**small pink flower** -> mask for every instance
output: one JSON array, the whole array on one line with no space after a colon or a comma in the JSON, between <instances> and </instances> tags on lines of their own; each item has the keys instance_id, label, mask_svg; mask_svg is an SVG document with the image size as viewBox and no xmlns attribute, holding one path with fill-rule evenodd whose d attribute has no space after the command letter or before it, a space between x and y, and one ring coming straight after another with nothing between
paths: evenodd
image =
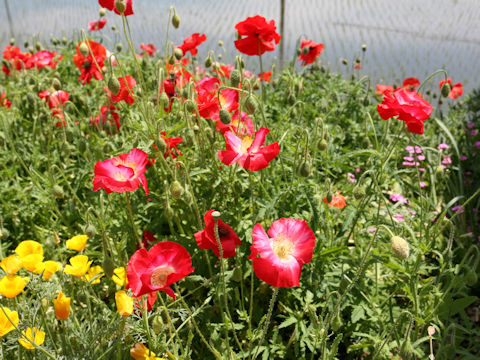
<instances>
[{"instance_id":1,"label":"small pink flower","mask_svg":"<svg viewBox=\"0 0 480 360\"><path fill-rule=\"evenodd\" d=\"M463 161L467 160L469 158L466 156L462 155L461 157L460 155L460 160Z\"/></svg>"},{"instance_id":2,"label":"small pink flower","mask_svg":"<svg viewBox=\"0 0 480 360\"><path fill-rule=\"evenodd\" d=\"M437 148L439 150L445 149L449 149L451 147L448 144L442 143L438 145Z\"/></svg>"},{"instance_id":3,"label":"small pink flower","mask_svg":"<svg viewBox=\"0 0 480 360\"><path fill-rule=\"evenodd\" d=\"M417 158L417 160L421 161L425 160L425 156L423 155L418 155Z\"/></svg>"},{"instance_id":4,"label":"small pink flower","mask_svg":"<svg viewBox=\"0 0 480 360\"><path fill-rule=\"evenodd\" d=\"M474 147L478 149L479 151L480 149L480 141L478 141L474 143Z\"/></svg>"},{"instance_id":5,"label":"small pink flower","mask_svg":"<svg viewBox=\"0 0 480 360\"><path fill-rule=\"evenodd\" d=\"M421 180L419 184L421 188L423 188L427 186L428 185L424 182L422 181Z\"/></svg>"},{"instance_id":6,"label":"small pink flower","mask_svg":"<svg viewBox=\"0 0 480 360\"><path fill-rule=\"evenodd\" d=\"M388 197L394 202L399 202L403 204L407 204L408 202L409 201L400 194L392 194Z\"/></svg>"},{"instance_id":7,"label":"small pink flower","mask_svg":"<svg viewBox=\"0 0 480 360\"><path fill-rule=\"evenodd\" d=\"M452 161L450 155L446 155L442 161L442 164L447 165L452 164Z\"/></svg>"},{"instance_id":8,"label":"small pink flower","mask_svg":"<svg viewBox=\"0 0 480 360\"><path fill-rule=\"evenodd\" d=\"M400 222L404 222L404 214L395 214L394 213L393 218Z\"/></svg>"},{"instance_id":9,"label":"small pink flower","mask_svg":"<svg viewBox=\"0 0 480 360\"><path fill-rule=\"evenodd\" d=\"M469 132L471 133L470 134L473 136L477 135L478 131L477 130L473 130Z\"/></svg>"},{"instance_id":10,"label":"small pink flower","mask_svg":"<svg viewBox=\"0 0 480 360\"><path fill-rule=\"evenodd\" d=\"M467 126L468 129L470 129L474 127L475 123L474 122L470 122Z\"/></svg>"},{"instance_id":11,"label":"small pink flower","mask_svg":"<svg viewBox=\"0 0 480 360\"><path fill-rule=\"evenodd\" d=\"M377 228L374 227L372 228L367 229L368 234L369 233L373 233L377 231Z\"/></svg>"}]
</instances>

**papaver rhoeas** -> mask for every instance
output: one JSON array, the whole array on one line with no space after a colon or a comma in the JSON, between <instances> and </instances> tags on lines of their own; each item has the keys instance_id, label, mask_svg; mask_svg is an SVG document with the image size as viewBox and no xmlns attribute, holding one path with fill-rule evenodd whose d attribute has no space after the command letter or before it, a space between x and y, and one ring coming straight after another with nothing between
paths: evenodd
<instances>
[{"instance_id":1,"label":"papaver rhoeas","mask_svg":"<svg viewBox=\"0 0 480 360\"><path fill-rule=\"evenodd\" d=\"M11 331L15 329L19 322L19 318L18 313L17 311L13 311L8 308L1 306L0 311L0 338L4 336ZM4 339L0 339L2 342L3 340Z\"/></svg>"},{"instance_id":2,"label":"papaver rhoeas","mask_svg":"<svg viewBox=\"0 0 480 360\"><path fill-rule=\"evenodd\" d=\"M118 113L116 112L117 108L113 104L109 104L109 106L102 106L100 110L100 115L96 116L95 118L91 117L90 119L90 123L98 128L105 130L109 134L113 134L114 132L118 132L121 126Z\"/></svg>"},{"instance_id":3,"label":"papaver rhoeas","mask_svg":"<svg viewBox=\"0 0 480 360\"><path fill-rule=\"evenodd\" d=\"M258 76L261 81L269 82L271 78L272 72L270 71L268 72L259 73Z\"/></svg>"},{"instance_id":4,"label":"papaver rhoeas","mask_svg":"<svg viewBox=\"0 0 480 360\"><path fill-rule=\"evenodd\" d=\"M456 99L463 94L463 88L461 82L457 82L456 84L452 86L452 82L451 78L447 78L446 82L445 80L440 81L439 84L440 89L442 89L443 85L446 83L447 83L451 86L451 90L447 96L453 99Z\"/></svg>"},{"instance_id":5,"label":"papaver rhoeas","mask_svg":"<svg viewBox=\"0 0 480 360\"><path fill-rule=\"evenodd\" d=\"M199 232L195 233L194 236L198 246L203 249L212 249L214 253L217 257L220 257L220 252L219 245L216 239L214 230L215 224L212 214L215 210L214 209L207 211L204 216L205 228ZM235 247L241 245L241 241L231 227L220 219L218 219L218 233L223 253L223 258L228 258L232 257L236 254Z\"/></svg>"},{"instance_id":6,"label":"papaver rhoeas","mask_svg":"<svg viewBox=\"0 0 480 360\"><path fill-rule=\"evenodd\" d=\"M298 286L303 264L308 263L312 260L313 251L315 244L315 237L313 232L305 221L297 219L287 218L282 218L273 222L268 231L268 235L260 224L256 224L252 232L253 243L250 248L252 253L249 257L253 263L253 268L258 278L275 287L289 287Z\"/></svg>"},{"instance_id":7,"label":"papaver rhoeas","mask_svg":"<svg viewBox=\"0 0 480 360\"><path fill-rule=\"evenodd\" d=\"M89 39L88 43L91 50L86 57L80 52L80 47L83 42L80 42L77 46L76 53L73 57L74 65L82 72L78 80L81 80L83 86L86 83L90 83L92 77L98 80L103 79L103 76L101 70L104 65L104 62L107 56L106 49L100 43L90 40ZM92 56L93 53L94 59Z\"/></svg>"},{"instance_id":8,"label":"papaver rhoeas","mask_svg":"<svg viewBox=\"0 0 480 360\"><path fill-rule=\"evenodd\" d=\"M140 44L140 48L146 52L149 56L153 56L153 55L157 49L156 48L154 45L155 44L142 44L144 43ZM141 55L145 54L143 53L143 51Z\"/></svg>"},{"instance_id":9,"label":"papaver rhoeas","mask_svg":"<svg viewBox=\"0 0 480 360\"><path fill-rule=\"evenodd\" d=\"M219 64L221 63L216 63L213 67L212 72L217 73L217 74L219 77L223 77L229 79L230 79L230 74L231 72L234 68L234 66L230 64L225 65Z\"/></svg>"},{"instance_id":10,"label":"papaver rhoeas","mask_svg":"<svg viewBox=\"0 0 480 360\"><path fill-rule=\"evenodd\" d=\"M164 291L173 298L175 298L175 294L169 286L188 275L193 271L190 255L186 249L177 243L169 241L163 241L156 244L148 251L142 248L134 253L128 262L127 269L128 286L136 297L155 291Z\"/></svg>"},{"instance_id":11,"label":"papaver rhoeas","mask_svg":"<svg viewBox=\"0 0 480 360\"><path fill-rule=\"evenodd\" d=\"M302 39L301 46L301 52L298 61L302 61L302 65L305 66L309 64L312 64L321 54L324 48L324 45L320 43L316 43L311 40L308 40Z\"/></svg>"},{"instance_id":12,"label":"papaver rhoeas","mask_svg":"<svg viewBox=\"0 0 480 360\"><path fill-rule=\"evenodd\" d=\"M184 40L182 45L178 46L177 48L181 49L184 56L189 51L193 56L197 55L198 49L197 51L197 46L198 46L205 41L206 41L206 35L204 34L194 33L188 37Z\"/></svg>"},{"instance_id":13,"label":"papaver rhoeas","mask_svg":"<svg viewBox=\"0 0 480 360\"><path fill-rule=\"evenodd\" d=\"M5 93L1 92L3 93L0 93L0 106L1 106L5 107L9 109L11 106L11 101L7 98Z\"/></svg>"},{"instance_id":14,"label":"papaver rhoeas","mask_svg":"<svg viewBox=\"0 0 480 360\"><path fill-rule=\"evenodd\" d=\"M60 108L65 102L69 100L69 93L62 90L56 91L52 93L51 94L49 90L46 90L38 92L38 96L46 101L49 107L49 109Z\"/></svg>"},{"instance_id":15,"label":"papaver rhoeas","mask_svg":"<svg viewBox=\"0 0 480 360\"><path fill-rule=\"evenodd\" d=\"M256 15L236 24L235 28L241 38L234 42L236 48L241 52L247 55L261 55L267 51L273 51L275 47L274 43L279 44L281 37L276 31L275 21L273 20L267 22L263 16Z\"/></svg>"},{"instance_id":16,"label":"papaver rhoeas","mask_svg":"<svg viewBox=\"0 0 480 360\"><path fill-rule=\"evenodd\" d=\"M107 19L103 18L102 19L89 22L88 27L89 31L97 31L103 29L107 22Z\"/></svg>"},{"instance_id":17,"label":"papaver rhoeas","mask_svg":"<svg viewBox=\"0 0 480 360\"><path fill-rule=\"evenodd\" d=\"M402 87L409 91L411 91L415 89L413 88L420 86L420 82L418 78L414 77L410 77L403 80Z\"/></svg>"},{"instance_id":18,"label":"papaver rhoeas","mask_svg":"<svg viewBox=\"0 0 480 360\"><path fill-rule=\"evenodd\" d=\"M219 150L218 153L219 158L224 164L228 166L232 165L236 162L247 170L256 171L266 168L270 162L277 156L280 150L280 146L277 142L261 147L265 141L265 137L269 132L270 130L266 128L260 128L255 134L253 140L250 136L246 136L241 139L229 130L224 134L226 142L226 150Z\"/></svg>"},{"instance_id":19,"label":"papaver rhoeas","mask_svg":"<svg viewBox=\"0 0 480 360\"><path fill-rule=\"evenodd\" d=\"M120 15L115 6L115 0L99 0L99 4L103 7ZM134 14L132 6L132 0L126 0L126 8L123 15L128 16Z\"/></svg>"},{"instance_id":20,"label":"papaver rhoeas","mask_svg":"<svg viewBox=\"0 0 480 360\"><path fill-rule=\"evenodd\" d=\"M116 157L102 161L98 161L95 165L94 172L96 176L93 180L93 191L97 191L104 188L107 193L128 191L133 192L141 185L148 196L148 185L144 174L146 170L146 166L148 161L148 154L141 150L134 148L129 153L121 154Z\"/></svg>"},{"instance_id":21,"label":"papaver rhoeas","mask_svg":"<svg viewBox=\"0 0 480 360\"><path fill-rule=\"evenodd\" d=\"M340 194L334 194L332 197L332 199L329 203L326 197L324 197L323 202L327 204L331 207L333 206L338 208L340 209L344 209L342 208L346 207L346 200L344 196Z\"/></svg>"},{"instance_id":22,"label":"papaver rhoeas","mask_svg":"<svg viewBox=\"0 0 480 360\"><path fill-rule=\"evenodd\" d=\"M50 51L43 50L39 51L28 58L25 62L26 68L34 68L39 69L48 66L55 70L57 64L64 56L58 56L57 58L57 53L54 51L50 52Z\"/></svg>"},{"instance_id":23,"label":"papaver rhoeas","mask_svg":"<svg viewBox=\"0 0 480 360\"><path fill-rule=\"evenodd\" d=\"M378 84L376 85L377 91L374 93L377 95L384 95L386 91L393 92L394 92L395 88L393 86Z\"/></svg>"},{"instance_id":24,"label":"papaver rhoeas","mask_svg":"<svg viewBox=\"0 0 480 360\"><path fill-rule=\"evenodd\" d=\"M247 135L250 136L254 133L254 126L252 121L246 112L242 112L241 120L239 122L238 115L239 111L237 110L233 113L230 124L223 124L220 119L216 120L216 128L223 134L228 131L233 131L236 135L241 136Z\"/></svg>"},{"instance_id":25,"label":"papaver rhoeas","mask_svg":"<svg viewBox=\"0 0 480 360\"><path fill-rule=\"evenodd\" d=\"M27 328L27 330L25 331L21 331L23 336L18 339L19 343L25 348L30 350L35 349L35 348L34 344L39 345L43 344L45 337L45 332L40 330L35 327L31 328Z\"/></svg>"},{"instance_id":26,"label":"papaver rhoeas","mask_svg":"<svg viewBox=\"0 0 480 360\"><path fill-rule=\"evenodd\" d=\"M136 80L132 76L128 75L124 77L119 77L118 80L120 84L120 88L119 92L115 95L106 87L104 89L109 95L110 101L113 103L117 103L123 100L128 104L132 105L134 101L132 88L136 85Z\"/></svg>"},{"instance_id":27,"label":"papaver rhoeas","mask_svg":"<svg viewBox=\"0 0 480 360\"><path fill-rule=\"evenodd\" d=\"M134 296L133 298L134 314L143 313L143 309L145 308L145 302L143 297L142 296L136 297ZM146 303L147 307L147 311L149 312L153 310L153 307L157 299L157 295L156 292L149 292L147 296Z\"/></svg>"},{"instance_id":28,"label":"papaver rhoeas","mask_svg":"<svg viewBox=\"0 0 480 360\"><path fill-rule=\"evenodd\" d=\"M6 62L2 62L2 69L4 73L8 76L11 70L16 70L18 71L25 67L25 63L31 55L30 53L22 53L19 47L9 45L4 48L3 53L3 59Z\"/></svg>"},{"instance_id":29,"label":"papaver rhoeas","mask_svg":"<svg viewBox=\"0 0 480 360\"><path fill-rule=\"evenodd\" d=\"M218 89L220 85L220 80L215 77L205 77L196 84L197 98L197 106L200 115L205 118L215 120L219 120L219 112L221 108L225 109L229 112L232 112L238 108L238 91L230 89L222 89L218 95Z\"/></svg>"},{"instance_id":30,"label":"papaver rhoeas","mask_svg":"<svg viewBox=\"0 0 480 360\"><path fill-rule=\"evenodd\" d=\"M69 317L70 313L70 305L71 299L70 297L66 297L63 292L60 292L55 300L54 298L53 301L56 318L60 320L65 320Z\"/></svg>"},{"instance_id":31,"label":"papaver rhoeas","mask_svg":"<svg viewBox=\"0 0 480 360\"><path fill-rule=\"evenodd\" d=\"M161 131L161 137L165 143L166 147L165 153L163 154L165 159L169 157L173 159L177 158L177 156L182 156L182 153L178 150L177 145L183 141L184 140L180 137L169 137L167 136L165 131Z\"/></svg>"},{"instance_id":32,"label":"papaver rhoeas","mask_svg":"<svg viewBox=\"0 0 480 360\"><path fill-rule=\"evenodd\" d=\"M398 88L392 93L388 91L384 93L383 103L377 105L377 110L381 118L385 120L398 115L398 119L405 122L410 132L419 134L423 134L424 130L424 126L423 122L428 119L433 109L431 105L414 91L408 91L402 88Z\"/></svg>"}]
</instances>

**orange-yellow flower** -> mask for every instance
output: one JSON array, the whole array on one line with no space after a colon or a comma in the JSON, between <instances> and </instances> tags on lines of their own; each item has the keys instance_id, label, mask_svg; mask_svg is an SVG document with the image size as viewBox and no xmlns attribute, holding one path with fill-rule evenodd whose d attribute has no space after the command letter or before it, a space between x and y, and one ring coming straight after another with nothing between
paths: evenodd
<instances>
[{"instance_id":1,"label":"orange-yellow flower","mask_svg":"<svg viewBox=\"0 0 480 360\"><path fill-rule=\"evenodd\" d=\"M36 345L40 345L44 342L45 336L45 332L41 331L35 327L33 328L27 328L27 330L26 331L22 331L22 337L18 339L19 342L24 348L29 349L35 349L35 346L31 343L35 343Z\"/></svg>"},{"instance_id":2,"label":"orange-yellow flower","mask_svg":"<svg viewBox=\"0 0 480 360\"><path fill-rule=\"evenodd\" d=\"M43 253L43 248L41 244L35 241L31 240L22 241L16 248L15 252L18 256L19 260L22 261L23 266L29 271L34 272L36 267L38 263L42 262L44 258Z\"/></svg>"},{"instance_id":3,"label":"orange-yellow flower","mask_svg":"<svg viewBox=\"0 0 480 360\"><path fill-rule=\"evenodd\" d=\"M85 275L84 280L91 283L92 284L99 284L100 282L100 278L104 276L104 271L102 267L98 265L91 267ZM95 279L92 281L90 280Z\"/></svg>"},{"instance_id":4,"label":"orange-yellow flower","mask_svg":"<svg viewBox=\"0 0 480 360\"><path fill-rule=\"evenodd\" d=\"M86 235L77 235L66 241L66 247L71 250L73 250L80 251L85 249L88 238L88 236Z\"/></svg>"},{"instance_id":5,"label":"orange-yellow flower","mask_svg":"<svg viewBox=\"0 0 480 360\"><path fill-rule=\"evenodd\" d=\"M64 295L63 292L60 292L57 297L56 299L53 299L54 307L56 318L60 320L64 320L68 318L70 314L70 306L71 298Z\"/></svg>"},{"instance_id":6,"label":"orange-yellow flower","mask_svg":"<svg viewBox=\"0 0 480 360\"><path fill-rule=\"evenodd\" d=\"M20 294L24 289L29 280L29 277L23 277L16 275L5 275L0 281L0 294L8 298L13 298Z\"/></svg>"},{"instance_id":7,"label":"orange-yellow flower","mask_svg":"<svg viewBox=\"0 0 480 360\"><path fill-rule=\"evenodd\" d=\"M127 294L124 290L120 290L115 293L115 299L118 313L122 316L129 316L132 314L133 310L133 302L134 304L133 298L128 295Z\"/></svg>"},{"instance_id":8,"label":"orange-yellow flower","mask_svg":"<svg viewBox=\"0 0 480 360\"><path fill-rule=\"evenodd\" d=\"M323 200L324 203L328 203L331 208L333 206L334 206L340 209L342 209L347 206L346 205L345 197L343 195L339 194L336 194L332 196L332 200L329 202L328 202L326 196Z\"/></svg>"},{"instance_id":9,"label":"orange-yellow flower","mask_svg":"<svg viewBox=\"0 0 480 360\"><path fill-rule=\"evenodd\" d=\"M37 265L34 272L39 274L43 272L42 278L47 279L48 279L56 272L61 268L61 266L58 262L49 260L49 261L42 262L38 264Z\"/></svg>"},{"instance_id":10,"label":"orange-yellow flower","mask_svg":"<svg viewBox=\"0 0 480 360\"><path fill-rule=\"evenodd\" d=\"M12 255L2 259L0 263L0 267L9 275L13 275L23 267L22 261L15 255Z\"/></svg>"},{"instance_id":11,"label":"orange-yellow flower","mask_svg":"<svg viewBox=\"0 0 480 360\"><path fill-rule=\"evenodd\" d=\"M9 309L5 307L1 307L0 310L0 337L2 337L11 331L15 329L16 325L17 327L19 322L19 317L17 312L16 311L12 311Z\"/></svg>"},{"instance_id":12,"label":"orange-yellow flower","mask_svg":"<svg viewBox=\"0 0 480 360\"><path fill-rule=\"evenodd\" d=\"M65 267L64 272L78 277L81 277L87 273L93 260L89 261L88 260L88 256L84 255L78 255L71 258L70 259L70 265L67 264Z\"/></svg>"},{"instance_id":13,"label":"orange-yellow flower","mask_svg":"<svg viewBox=\"0 0 480 360\"><path fill-rule=\"evenodd\" d=\"M155 354L147 348L147 347L140 343L135 343L134 347L130 349L130 355L136 360L165 360L165 359L157 357L155 357Z\"/></svg>"},{"instance_id":14,"label":"orange-yellow flower","mask_svg":"<svg viewBox=\"0 0 480 360\"><path fill-rule=\"evenodd\" d=\"M128 280L126 276L126 272L125 267L119 267L114 269L114 275L112 276L112 280L118 285L122 287L126 286L128 284Z\"/></svg>"}]
</instances>

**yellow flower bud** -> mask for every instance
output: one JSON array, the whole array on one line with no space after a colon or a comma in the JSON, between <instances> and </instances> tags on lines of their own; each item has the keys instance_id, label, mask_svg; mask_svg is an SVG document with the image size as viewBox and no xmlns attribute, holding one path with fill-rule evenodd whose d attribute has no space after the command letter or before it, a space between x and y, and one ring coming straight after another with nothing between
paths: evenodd
<instances>
[{"instance_id":1,"label":"yellow flower bud","mask_svg":"<svg viewBox=\"0 0 480 360\"><path fill-rule=\"evenodd\" d=\"M133 298L126 294L125 290L120 290L115 293L115 299L118 313L122 316L129 316L132 314L133 310Z\"/></svg>"},{"instance_id":2,"label":"yellow flower bud","mask_svg":"<svg viewBox=\"0 0 480 360\"><path fill-rule=\"evenodd\" d=\"M64 295L63 292L60 292L57 297L57 298L53 300L55 313L57 319L62 320L64 320L68 318L70 314L70 304L71 298Z\"/></svg>"}]
</instances>

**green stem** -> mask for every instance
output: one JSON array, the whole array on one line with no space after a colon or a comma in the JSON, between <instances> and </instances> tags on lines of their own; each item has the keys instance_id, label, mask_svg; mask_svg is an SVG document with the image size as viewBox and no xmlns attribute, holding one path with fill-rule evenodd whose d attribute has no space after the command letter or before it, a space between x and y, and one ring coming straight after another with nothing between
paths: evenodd
<instances>
[{"instance_id":1,"label":"green stem","mask_svg":"<svg viewBox=\"0 0 480 360\"><path fill-rule=\"evenodd\" d=\"M255 360L258 354L258 352L265 338L270 322L273 309L277 295L279 291L279 287L275 287L271 298L267 315L264 325L262 336L260 340L254 355L252 359Z\"/></svg>"},{"instance_id":2,"label":"green stem","mask_svg":"<svg viewBox=\"0 0 480 360\"><path fill-rule=\"evenodd\" d=\"M135 237L140 248L144 248L143 244L138 234L136 226L134 221L133 214L131 206L128 192L125 192L125 196L127 205L128 214L132 225L132 229Z\"/></svg>"}]
</instances>

